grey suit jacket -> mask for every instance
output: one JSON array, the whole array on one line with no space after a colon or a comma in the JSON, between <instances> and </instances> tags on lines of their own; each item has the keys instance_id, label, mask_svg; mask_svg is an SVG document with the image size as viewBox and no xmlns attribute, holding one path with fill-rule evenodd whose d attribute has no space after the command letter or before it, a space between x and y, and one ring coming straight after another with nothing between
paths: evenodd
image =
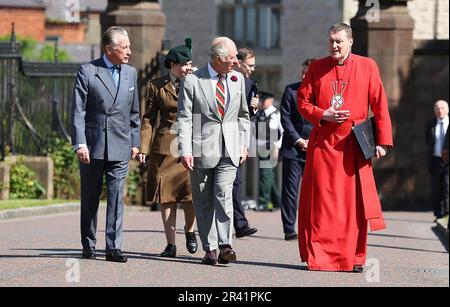
<instances>
[{"instance_id":1,"label":"grey suit jacket","mask_svg":"<svg viewBox=\"0 0 450 307\"><path fill-rule=\"evenodd\" d=\"M101 58L80 66L75 83L72 104L72 145L87 144L90 154L90 158L111 161L128 161L131 156L131 147L140 147L140 126L139 105L136 68L125 64L121 65L120 79L118 92L110 72Z\"/></svg>"},{"instance_id":2,"label":"grey suit jacket","mask_svg":"<svg viewBox=\"0 0 450 307\"><path fill-rule=\"evenodd\" d=\"M194 168L214 168L219 162L221 157L226 156L230 157L235 167L239 165L241 147L249 147L250 137L250 126L249 113L245 93L244 76L238 72L232 72L227 75L227 84L229 88L230 100L226 107L223 120L218 112L215 100L215 90L212 86L207 65L192 74L186 76L181 85L180 90L177 115L179 151L180 155L192 154L194 158Z\"/></svg>"}]
</instances>

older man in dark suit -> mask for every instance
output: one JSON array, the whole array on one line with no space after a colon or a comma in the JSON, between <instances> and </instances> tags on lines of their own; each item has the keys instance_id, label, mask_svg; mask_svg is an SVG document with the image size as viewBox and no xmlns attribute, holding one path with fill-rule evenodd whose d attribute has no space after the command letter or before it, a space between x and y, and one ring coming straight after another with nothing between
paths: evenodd
<instances>
[{"instance_id":1,"label":"older man in dark suit","mask_svg":"<svg viewBox=\"0 0 450 307\"><path fill-rule=\"evenodd\" d=\"M139 105L136 69L126 64L131 54L129 38L127 33L122 27L111 27L104 34L102 39L103 57L81 66L76 79L73 96L72 117L73 129L72 142L80 163L81 191L81 240L83 248L82 257L86 259L96 258L95 248L96 242L97 215L100 195L102 191L103 178L106 174L107 192L106 247L106 260L116 262L126 262L127 258L121 252L122 240L124 201L124 186L128 171L128 160L136 157L140 143L140 128Z\"/></svg>"},{"instance_id":2,"label":"older man in dark suit","mask_svg":"<svg viewBox=\"0 0 450 307\"><path fill-rule=\"evenodd\" d=\"M431 188L433 208L436 219L442 218L444 216L449 213L449 205L448 200L449 192L448 188L449 172L448 165L443 164L442 155L442 151L444 147L446 130L448 130L449 120L449 107L447 102L443 100L439 100L435 103L434 108L435 118L428 122L426 126L426 142L428 146L428 155L429 169L431 177Z\"/></svg>"},{"instance_id":3,"label":"older man in dark suit","mask_svg":"<svg viewBox=\"0 0 450 307\"><path fill-rule=\"evenodd\" d=\"M297 91L301 83L297 82L286 87L282 98L281 107L281 122L284 130L283 141L280 151L280 156L283 161L282 198L281 212L282 216L283 228L285 236L285 240L293 240L297 239L297 233L295 229L295 224L297 217L297 209L299 189L305 163L306 159L306 151L308 144L309 135L312 129L312 125L308 122L299 114L297 104ZM309 65L314 59L308 59L302 64L301 79L305 76Z\"/></svg>"}]
</instances>

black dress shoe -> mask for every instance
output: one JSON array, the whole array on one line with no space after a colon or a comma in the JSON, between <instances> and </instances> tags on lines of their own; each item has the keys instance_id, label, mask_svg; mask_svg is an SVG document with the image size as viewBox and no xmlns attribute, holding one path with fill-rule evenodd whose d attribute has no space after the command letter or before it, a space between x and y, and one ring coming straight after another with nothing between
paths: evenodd
<instances>
[{"instance_id":1,"label":"black dress shoe","mask_svg":"<svg viewBox=\"0 0 450 307\"><path fill-rule=\"evenodd\" d=\"M288 241L294 240L298 239L298 237L297 233L293 233L289 234L285 234L285 240Z\"/></svg>"},{"instance_id":2,"label":"black dress shoe","mask_svg":"<svg viewBox=\"0 0 450 307\"><path fill-rule=\"evenodd\" d=\"M198 247L198 245L196 237L195 232L187 232L185 233L186 239L186 247L189 252L189 253L193 254L197 251Z\"/></svg>"},{"instance_id":3,"label":"black dress shoe","mask_svg":"<svg viewBox=\"0 0 450 307\"><path fill-rule=\"evenodd\" d=\"M363 271L364 270L362 265L355 265L353 268L353 272L356 273L362 273Z\"/></svg>"},{"instance_id":4,"label":"black dress shoe","mask_svg":"<svg viewBox=\"0 0 450 307\"><path fill-rule=\"evenodd\" d=\"M218 263L223 264L227 264L231 262L235 262L237 258L236 259L236 254L232 248L228 246L227 247L221 248L220 251L218 259Z\"/></svg>"},{"instance_id":5,"label":"black dress shoe","mask_svg":"<svg viewBox=\"0 0 450 307\"><path fill-rule=\"evenodd\" d=\"M122 263L126 263L127 261L127 257L125 257L122 253L120 249L114 249L114 250L107 252L106 253L106 261L117 262Z\"/></svg>"},{"instance_id":6,"label":"black dress shoe","mask_svg":"<svg viewBox=\"0 0 450 307\"><path fill-rule=\"evenodd\" d=\"M257 232L258 230L256 228L252 228L248 227L243 229L242 230L236 231L235 236L236 234L236 238L240 238L251 235Z\"/></svg>"},{"instance_id":7,"label":"black dress shoe","mask_svg":"<svg viewBox=\"0 0 450 307\"><path fill-rule=\"evenodd\" d=\"M83 249L82 254L82 258L85 259L96 259L96 255L95 250L91 249Z\"/></svg>"},{"instance_id":8,"label":"black dress shoe","mask_svg":"<svg viewBox=\"0 0 450 307\"><path fill-rule=\"evenodd\" d=\"M203 257L202 262L204 264L211 265L215 265L217 262L216 252L215 250L213 251L206 252L205 256Z\"/></svg>"},{"instance_id":9,"label":"black dress shoe","mask_svg":"<svg viewBox=\"0 0 450 307\"><path fill-rule=\"evenodd\" d=\"M172 257L170 258L176 257L176 254L177 250L175 245L169 244L168 244L165 249L160 255L162 257Z\"/></svg>"}]
</instances>

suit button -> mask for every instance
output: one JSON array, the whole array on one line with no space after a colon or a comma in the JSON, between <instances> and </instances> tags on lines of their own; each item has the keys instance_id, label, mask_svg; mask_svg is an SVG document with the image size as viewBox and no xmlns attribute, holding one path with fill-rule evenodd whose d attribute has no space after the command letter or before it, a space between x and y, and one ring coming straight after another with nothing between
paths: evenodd
<instances>
[{"instance_id":1,"label":"suit button","mask_svg":"<svg viewBox=\"0 0 450 307\"><path fill-rule=\"evenodd\" d=\"M106 132L106 129L103 129L103 132Z\"/></svg>"}]
</instances>

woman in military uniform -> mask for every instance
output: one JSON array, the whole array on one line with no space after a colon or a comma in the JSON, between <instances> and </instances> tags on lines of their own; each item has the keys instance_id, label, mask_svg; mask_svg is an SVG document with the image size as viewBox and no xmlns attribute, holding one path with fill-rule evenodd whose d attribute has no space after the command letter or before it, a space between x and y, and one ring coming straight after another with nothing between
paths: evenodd
<instances>
[{"instance_id":1,"label":"woman in military uniform","mask_svg":"<svg viewBox=\"0 0 450 307\"><path fill-rule=\"evenodd\" d=\"M178 94L180 82L185 76L191 72L192 66L190 46L190 42L187 38L186 44L170 49L165 60L165 65L169 70L169 74L163 77L152 80L149 87L145 113L143 117L141 128L141 146L138 158L142 164L148 159L147 195L147 201L160 204L163 223L167 240L167 246L161 254L162 257L175 257L177 251L175 243L177 204L181 203L184 208L186 245L189 252L193 254L197 249L197 242L194 230L195 214L193 206L189 173L172 153L177 151L176 131L171 130L172 126L176 121ZM156 127L158 115L159 123Z\"/></svg>"}]
</instances>

